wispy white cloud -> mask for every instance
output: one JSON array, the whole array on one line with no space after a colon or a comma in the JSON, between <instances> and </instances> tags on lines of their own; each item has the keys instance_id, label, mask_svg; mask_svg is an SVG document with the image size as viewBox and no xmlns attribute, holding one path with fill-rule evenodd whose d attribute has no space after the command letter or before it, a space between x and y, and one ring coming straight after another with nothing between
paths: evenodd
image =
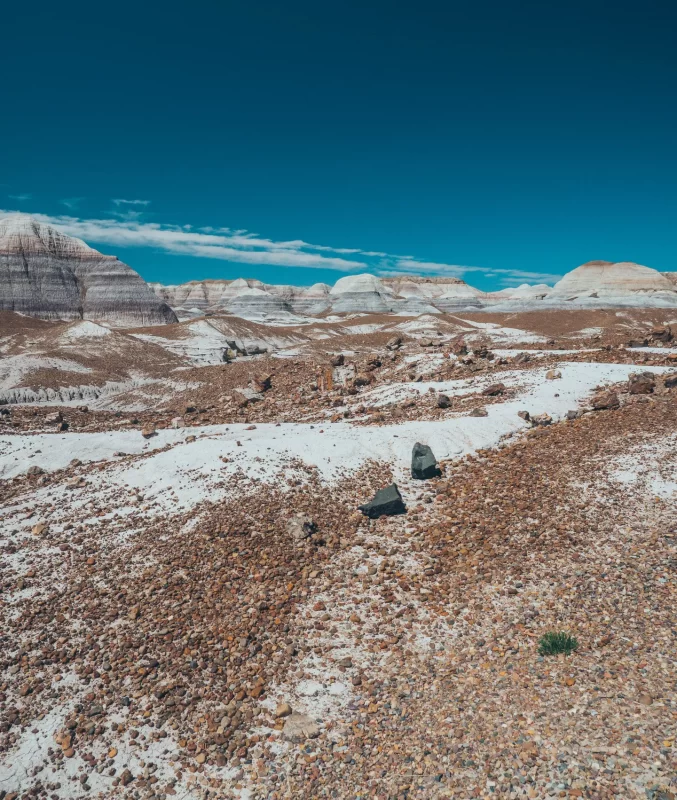
<instances>
[{"instance_id":1,"label":"wispy white cloud","mask_svg":"<svg viewBox=\"0 0 677 800\"><path fill-rule=\"evenodd\" d=\"M117 206L148 206L151 202L150 200L132 199L122 199L118 198L111 201Z\"/></svg>"},{"instance_id":2,"label":"wispy white cloud","mask_svg":"<svg viewBox=\"0 0 677 800\"><path fill-rule=\"evenodd\" d=\"M345 272L370 272L384 277L408 274L462 278L474 273L495 279L501 286L524 282L554 282L562 276L511 269L497 269L424 261L411 256L394 255L382 252L313 244L300 240L276 241L242 229L166 225L141 220L142 211L129 209L115 218L95 219L83 219L76 216L33 214L34 218L90 243L110 245L114 247L143 247L154 248L165 253L254 265L327 269ZM132 204L144 204L148 201L123 201ZM17 212L0 211L0 215Z\"/></svg>"},{"instance_id":3,"label":"wispy white cloud","mask_svg":"<svg viewBox=\"0 0 677 800\"><path fill-rule=\"evenodd\" d=\"M71 210L76 210L85 198L83 197L73 197L71 198L66 198L61 200L60 204L65 206Z\"/></svg>"},{"instance_id":4,"label":"wispy white cloud","mask_svg":"<svg viewBox=\"0 0 677 800\"><path fill-rule=\"evenodd\" d=\"M278 242L241 231L230 233L205 233L178 226L170 226L131 219L82 219L72 216L53 216L33 213L34 218L42 222L53 225L65 233L93 243L103 243L121 247L153 247L168 253L251 264L333 269L347 272L368 269L369 265L364 262L320 254L314 246L299 240Z\"/></svg>"},{"instance_id":5,"label":"wispy white cloud","mask_svg":"<svg viewBox=\"0 0 677 800\"><path fill-rule=\"evenodd\" d=\"M24 202L32 199L32 194L28 193L24 193L22 194L12 195L8 195L9 198L20 202Z\"/></svg>"},{"instance_id":6,"label":"wispy white cloud","mask_svg":"<svg viewBox=\"0 0 677 800\"><path fill-rule=\"evenodd\" d=\"M464 273L474 271L483 271L478 267L455 265L443 263L421 261L411 257L406 258L399 258L392 264L384 268L399 273L412 273L424 275L432 275L454 277L461 277Z\"/></svg>"},{"instance_id":7,"label":"wispy white cloud","mask_svg":"<svg viewBox=\"0 0 677 800\"><path fill-rule=\"evenodd\" d=\"M514 285L514 282L522 283L530 283L534 282L543 283L553 283L558 281L562 276L561 274L545 273L512 269L486 269L485 274L490 277L498 277L501 283L512 282L510 285Z\"/></svg>"}]
</instances>

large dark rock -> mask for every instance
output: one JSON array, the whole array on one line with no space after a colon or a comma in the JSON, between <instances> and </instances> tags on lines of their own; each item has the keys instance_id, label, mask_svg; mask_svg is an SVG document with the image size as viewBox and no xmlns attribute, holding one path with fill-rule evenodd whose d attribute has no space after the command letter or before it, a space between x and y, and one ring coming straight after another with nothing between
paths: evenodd
<instances>
[{"instance_id":1,"label":"large dark rock","mask_svg":"<svg viewBox=\"0 0 677 800\"><path fill-rule=\"evenodd\" d=\"M396 484L394 483L382 489L377 491L373 499L367 503L359 506L359 510L366 516L375 519L384 515L394 515L406 513L406 507Z\"/></svg>"},{"instance_id":2,"label":"large dark rock","mask_svg":"<svg viewBox=\"0 0 677 800\"><path fill-rule=\"evenodd\" d=\"M441 472L438 466L437 461L430 447L417 442L413 447L412 456L411 469L412 477L419 480L424 480L439 476Z\"/></svg>"}]
</instances>

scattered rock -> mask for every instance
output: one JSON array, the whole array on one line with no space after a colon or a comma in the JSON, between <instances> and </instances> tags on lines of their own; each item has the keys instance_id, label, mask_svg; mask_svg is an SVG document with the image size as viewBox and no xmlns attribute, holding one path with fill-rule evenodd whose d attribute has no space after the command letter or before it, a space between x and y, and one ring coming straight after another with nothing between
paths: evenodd
<instances>
[{"instance_id":1,"label":"scattered rock","mask_svg":"<svg viewBox=\"0 0 677 800\"><path fill-rule=\"evenodd\" d=\"M292 712L286 719L282 732L283 738L294 743L301 743L309 739L313 739L319 737L320 729L316 722L308 716L297 712Z\"/></svg>"},{"instance_id":2,"label":"scattered rock","mask_svg":"<svg viewBox=\"0 0 677 800\"><path fill-rule=\"evenodd\" d=\"M506 389L505 385L502 383L496 383L488 386L480 392L484 396L496 396L501 395L505 393Z\"/></svg>"},{"instance_id":3,"label":"scattered rock","mask_svg":"<svg viewBox=\"0 0 677 800\"><path fill-rule=\"evenodd\" d=\"M375 519L384 515L388 516L402 514L406 513L406 507L396 484L392 483L388 487L378 490L371 501L358 507L361 512L366 516Z\"/></svg>"},{"instance_id":4,"label":"scattered rock","mask_svg":"<svg viewBox=\"0 0 677 800\"><path fill-rule=\"evenodd\" d=\"M432 450L429 446L417 442L414 446L412 451L411 472L413 478L419 480L424 480L440 476L441 472Z\"/></svg>"},{"instance_id":5,"label":"scattered rock","mask_svg":"<svg viewBox=\"0 0 677 800\"><path fill-rule=\"evenodd\" d=\"M650 334L650 339L653 341L658 341L663 343L667 343L673 340L673 336L672 331L670 326L666 326L664 327L657 327L653 328Z\"/></svg>"},{"instance_id":6,"label":"scattered rock","mask_svg":"<svg viewBox=\"0 0 677 800\"><path fill-rule=\"evenodd\" d=\"M289 703L285 702L281 702L277 707L275 711L275 718L282 718L290 716L293 712L292 708Z\"/></svg>"},{"instance_id":7,"label":"scattered rock","mask_svg":"<svg viewBox=\"0 0 677 800\"><path fill-rule=\"evenodd\" d=\"M650 394L654 392L655 386L655 377L653 373L649 372L643 372L639 373L634 373L629 376L628 385L628 392L633 395Z\"/></svg>"},{"instance_id":8,"label":"scattered rock","mask_svg":"<svg viewBox=\"0 0 677 800\"><path fill-rule=\"evenodd\" d=\"M437 407L443 409L449 408L451 405L451 399L445 394L437 394L436 403Z\"/></svg>"},{"instance_id":9,"label":"scattered rock","mask_svg":"<svg viewBox=\"0 0 677 800\"><path fill-rule=\"evenodd\" d=\"M316 523L308 516L304 514L298 514L293 517L290 520L287 527L288 533L297 541L309 538L317 529Z\"/></svg>"},{"instance_id":10,"label":"scattered rock","mask_svg":"<svg viewBox=\"0 0 677 800\"><path fill-rule=\"evenodd\" d=\"M252 403L263 401L264 398L262 393L250 387L246 387L244 388L238 388L233 390L233 399L239 407L244 407Z\"/></svg>"},{"instance_id":11,"label":"scattered rock","mask_svg":"<svg viewBox=\"0 0 677 800\"><path fill-rule=\"evenodd\" d=\"M402 344L402 339L398 336L393 336L386 344L386 348L389 350L396 350L400 348Z\"/></svg>"},{"instance_id":12,"label":"scattered rock","mask_svg":"<svg viewBox=\"0 0 677 800\"><path fill-rule=\"evenodd\" d=\"M337 354L330 359L330 365L333 367L343 366L345 362L345 356L342 354Z\"/></svg>"},{"instance_id":13,"label":"scattered rock","mask_svg":"<svg viewBox=\"0 0 677 800\"><path fill-rule=\"evenodd\" d=\"M473 417L488 417L488 411L483 407L479 407L474 409L470 412L468 416Z\"/></svg>"},{"instance_id":14,"label":"scattered rock","mask_svg":"<svg viewBox=\"0 0 677 800\"><path fill-rule=\"evenodd\" d=\"M26 474L32 476L43 475L46 471L38 465L33 465L26 470Z\"/></svg>"},{"instance_id":15,"label":"scattered rock","mask_svg":"<svg viewBox=\"0 0 677 800\"><path fill-rule=\"evenodd\" d=\"M141 430L141 434L144 439L150 439L156 435L156 430L154 425L149 424L144 426L143 426Z\"/></svg>"},{"instance_id":16,"label":"scattered rock","mask_svg":"<svg viewBox=\"0 0 677 800\"><path fill-rule=\"evenodd\" d=\"M258 393L264 393L272 388L272 376L268 374L269 375L257 376L251 380L251 387Z\"/></svg>"},{"instance_id":17,"label":"scattered rock","mask_svg":"<svg viewBox=\"0 0 677 800\"><path fill-rule=\"evenodd\" d=\"M593 397L591 403L593 410L607 410L618 409L620 406L620 401L617 394L611 391L606 391L598 394Z\"/></svg>"}]
</instances>

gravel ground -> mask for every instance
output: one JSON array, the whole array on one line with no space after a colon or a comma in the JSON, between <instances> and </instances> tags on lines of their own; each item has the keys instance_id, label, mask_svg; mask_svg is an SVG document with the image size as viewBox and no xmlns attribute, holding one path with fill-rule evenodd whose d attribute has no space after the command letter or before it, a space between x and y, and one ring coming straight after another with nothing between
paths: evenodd
<instances>
[{"instance_id":1,"label":"gravel ground","mask_svg":"<svg viewBox=\"0 0 677 800\"><path fill-rule=\"evenodd\" d=\"M114 468L108 460L0 482L0 501L14 510L0 524L0 798L257 798L643 798L669 800L677 795L675 762L677 621L675 611L677 389L664 389L660 378L653 393L633 395L619 385L620 409L578 414L577 418L512 434L496 448L443 464L440 478L400 481L408 513L369 521L356 508L393 479L393 465L372 460L330 482L301 460L290 463L271 481L229 472L214 494L179 512L175 504L150 501L129 485L98 494L98 478ZM402 379L414 356L427 377L477 379L477 389L452 399L468 409L505 401L511 395L481 396L494 371L558 365L558 355L500 364L481 357L481 374L413 342L374 371L375 379L354 394L307 388L326 365L325 356L270 363L273 380L264 400L232 412L235 422L327 418L334 406L362 405L373 389ZM100 411L63 410L72 430L114 430L167 425L183 397L166 414L147 409L134 420ZM218 396L262 376L263 359L253 362L192 370ZM44 408L13 407L2 424L18 436L53 427ZM613 348L565 359L670 366L668 353L632 353ZM539 639L552 630L574 635L579 647L569 655L539 656ZM186 426L222 421L205 397L182 415ZM402 411L401 419L444 419L427 395ZM120 457L123 464L141 464L148 454ZM315 522L298 535L297 514ZM379 421L393 422L392 408Z\"/></svg>"}]
</instances>

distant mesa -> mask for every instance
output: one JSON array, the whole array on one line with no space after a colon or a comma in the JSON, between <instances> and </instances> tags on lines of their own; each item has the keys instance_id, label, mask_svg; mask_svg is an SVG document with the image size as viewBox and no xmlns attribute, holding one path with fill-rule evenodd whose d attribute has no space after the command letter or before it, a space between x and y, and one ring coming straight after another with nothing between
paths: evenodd
<instances>
[{"instance_id":1,"label":"distant mesa","mask_svg":"<svg viewBox=\"0 0 677 800\"><path fill-rule=\"evenodd\" d=\"M178 321L168 304L160 299L136 272L113 256L102 255L79 239L67 235L26 215L14 215L0 220L0 310L16 312L45 319L77 320L86 318L115 326L159 325Z\"/></svg>"},{"instance_id":2,"label":"distant mesa","mask_svg":"<svg viewBox=\"0 0 677 800\"><path fill-rule=\"evenodd\" d=\"M333 287L320 282L308 287L268 284L252 279L190 281L179 285L147 284L138 274L115 257L103 255L83 242L25 215L16 215L0 220L0 309L48 319L89 319L112 326L135 327L164 324L211 314L228 314L245 319L273 324L293 324L306 318L334 314L377 313L413 316L479 311L511 312L553 309L634 307L677 308L677 273L665 273L631 262L589 261L568 273L554 286L525 284L487 293L473 287L458 278L405 275L381 278L370 274L351 275L340 278Z\"/></svg>"}]
</instances>

